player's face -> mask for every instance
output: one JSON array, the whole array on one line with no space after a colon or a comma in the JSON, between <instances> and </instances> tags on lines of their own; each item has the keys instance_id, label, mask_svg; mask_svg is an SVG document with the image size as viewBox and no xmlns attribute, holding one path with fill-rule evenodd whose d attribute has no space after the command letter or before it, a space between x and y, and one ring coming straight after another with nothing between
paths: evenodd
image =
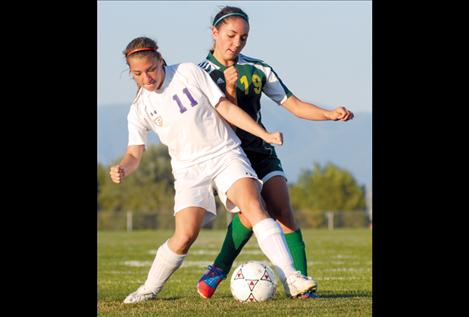
<instances>
[{"instance_id":1,"label":"player's face","mask_svg":"<svg viewBox=\"0 0 469 317\"><path fill-rule=\"evenodd\" d=\"M249 25L243 18L237 17L232 17L225 20L219 24L219 29L212 27L212 35L215 41L215 48L214 55L218 60L226 65L229 62L235 60L246 44L249 31Z\"/></svg>"},{"instance_id":2,"label":"player's face","mask_svg":"<svg viewBox=\"0 0 469 317\"><path fill-rule=\"evenodd\" d=\"M162 60L158 60L157 58L146 56L136 56L134 57L129 57L128 61L131 73L134 79L137 83L139 87L145 88L146 90L153 91L159 88L163 82L164 78L164 72L162 68Z\"/></svg>"}]
</instances>

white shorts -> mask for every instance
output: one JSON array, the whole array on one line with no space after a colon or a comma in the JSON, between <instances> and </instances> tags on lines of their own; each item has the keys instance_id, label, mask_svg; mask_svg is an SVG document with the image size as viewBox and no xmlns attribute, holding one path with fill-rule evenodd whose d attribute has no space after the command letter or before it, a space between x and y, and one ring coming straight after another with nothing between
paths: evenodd
<instances>
[{"instance_id":1,"label":"white shorts","mask_svg":"<svg viewBox=\"0 0 469 317\"><path fill-rule=\"evenodd\" d=\"M214 219L216 215L216 207L214 194L214 190L216 190L222 203L229 212L239 212L239 209L227 198L226 194L230 187L239 179L248 177L257 180L258 187L260 192L263 183L257 178L257 174L253 170L247 157L240 147L229 152L185 169L179 170L173 173L175 180L174 184L175 190L175 197L174 214L183 209L189 207L199 207L208 211L205 216L204 225Z\"/></svg>"}]
</instances>

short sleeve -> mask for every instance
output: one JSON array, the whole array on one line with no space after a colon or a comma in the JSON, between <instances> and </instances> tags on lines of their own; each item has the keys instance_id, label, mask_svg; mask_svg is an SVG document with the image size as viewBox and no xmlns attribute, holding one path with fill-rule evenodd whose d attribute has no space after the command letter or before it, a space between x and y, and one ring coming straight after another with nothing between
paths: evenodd
<instances>
[{"instance_id":1,"label":"short sleeve","mask_svg":"<svg viewBox=\"0 0 469 317\"><path fill-rule=\"evenodd\" d=\"M208 73L198 66L194 64L193 67L193 71L195 79L197 82L197 84L209 101L212 107L215 107L219 102L222 97L225 97L225 95L216 84L212 79Z\"/></svg>"},{"instance_id":2,"label":"short sleeve","mask_svg":"<svg viewBox=\"0 0 469 317\"><path fill-rule=\"evenodd\" d=\"M144 123L142 119L140 118L138 114L136 105L132 105L127 117L128 125L128 135L129 137L128 142L128 146L135 145L143 145L147 146L148 142L148 133L150 130Z\"/></svg>"},{"instance_id":3,"label":"short sleeve","mask_svg":"<svg viewBox=\"0 0 469 317\"><path fill-rule=\"evenodd\" d=\"M262 64L262 69L266 76L266 81L263 87L263 92L270 98L275 102L280 105L289 97L293 95L293 94L283 83L279 77L273 69L273 68L266 64Z\"/></svg>"}]
</instances>

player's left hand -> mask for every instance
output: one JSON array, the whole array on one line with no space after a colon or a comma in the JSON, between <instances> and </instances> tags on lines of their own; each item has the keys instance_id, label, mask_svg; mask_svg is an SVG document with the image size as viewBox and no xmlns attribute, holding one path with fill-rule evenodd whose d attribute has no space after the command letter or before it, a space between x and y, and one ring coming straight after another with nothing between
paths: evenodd
<instances>
[{"instance_id":1,"label":"player's left hand","mask_svg":"<svg viewBox=\"0 0 469 317\"><path fill-rule=\"evenodd\" d=\"M331 116L331 120L338 121L338 120L343 121L347 121L353 119L354 116L352 112L346 108L342 106L333 110Z\"/></svg>"}]
</instances>

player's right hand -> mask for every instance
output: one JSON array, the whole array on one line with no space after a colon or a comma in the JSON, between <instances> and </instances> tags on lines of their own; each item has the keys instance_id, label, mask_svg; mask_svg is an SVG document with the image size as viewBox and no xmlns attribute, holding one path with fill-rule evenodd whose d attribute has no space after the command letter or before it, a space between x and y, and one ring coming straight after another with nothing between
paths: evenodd
<instances>
[{"instance_id":1,"label":"player's right hand","mask_svg":"<svg viewBox=\"0 0 469 317\"><path fill-rule=\"evenodd\" d=\"M267 133L267 135L264 139L264 141L270 144L282 145L283 143L283 134L280 132L274 132L270 133Z\"/></svg>"},{"instance_id":2,"label":"player's right hand","mask_svg":"<svg viewBox=\"0 0 469 317\"><path fill-rule=\"evenodd\" d=\"M122 182L125 176L125 171L123 167L119 165L114 165L116 166L111 166L110 171L110 176L113 182L118 184Z\"/></svg>"},{"instance_id":3,"label":"player's right hand","mask_svg":"<svg viewBox=\"0 0 469 317\"><path fill-rule=\"evenodd\" d=\"M226 89L231 91L236 92L236 86L238 78L238 74L237 70L235 66L231 66L227 68L226 68L224 72L225 79L226 85Z\"/></svg>"}]
</instances>

